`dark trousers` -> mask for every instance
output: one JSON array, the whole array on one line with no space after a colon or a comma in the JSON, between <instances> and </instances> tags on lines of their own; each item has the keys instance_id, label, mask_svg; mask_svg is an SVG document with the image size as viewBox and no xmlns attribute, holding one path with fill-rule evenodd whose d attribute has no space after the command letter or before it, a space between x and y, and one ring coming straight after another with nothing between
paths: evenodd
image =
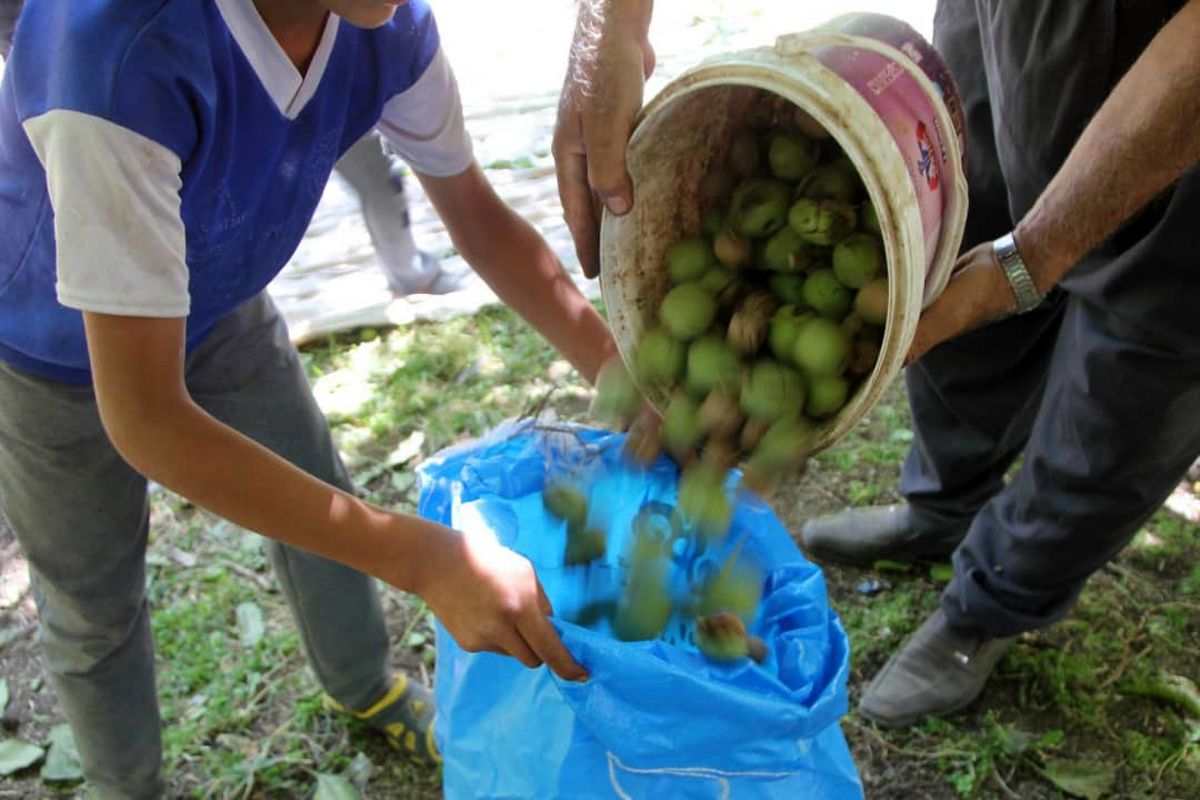
<instances>
[{"instance_id":1,"label":"dark trousers","mask_svg":"<svg viewBox=\"0 0 1200 800\"><path fill-rule=\"evenodd\" d=\"M917 525L935 534L963 537L953 557L955 576L942 598L951 623L1005 636L1056 622L1068 612L1090 575L1114 556L1156 511L1200 451L1200 314L1194 292L1200 260L1193 231L1200 216L1200 177L1193 168L1177 186L1083 264L1035 312L1001 321L938 347L905 372L916 436L902 472L901 489L913 507ZM935 21L935 43L958 81L967 117L971 205L963 249L1005 234L1034 202L1113 85L1169 15L1170 3L1112 4L942 0ZM1003 477L1023 453L1020 468L1007 486Z\"/></svg>"}]
</instances>

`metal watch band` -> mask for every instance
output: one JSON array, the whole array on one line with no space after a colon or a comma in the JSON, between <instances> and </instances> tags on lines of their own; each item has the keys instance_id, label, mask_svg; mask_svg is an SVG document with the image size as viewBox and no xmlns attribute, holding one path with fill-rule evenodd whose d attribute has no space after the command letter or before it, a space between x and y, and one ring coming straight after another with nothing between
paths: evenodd
<instances>
[{"instance_id":1,"label":"metal watch band","mask_svg":"<svg viewBox=\"0 0 1200 800\"><path fill-rule=\"evenodd\" d=\"M1043 301L1043 296L1039 293L1031 276L1017 248L1013 234L1011 232L993 242L993 250L1005 274L1017 305L1017 314L1024 314L1036 308Z\"/></svg>"}]
</instances>

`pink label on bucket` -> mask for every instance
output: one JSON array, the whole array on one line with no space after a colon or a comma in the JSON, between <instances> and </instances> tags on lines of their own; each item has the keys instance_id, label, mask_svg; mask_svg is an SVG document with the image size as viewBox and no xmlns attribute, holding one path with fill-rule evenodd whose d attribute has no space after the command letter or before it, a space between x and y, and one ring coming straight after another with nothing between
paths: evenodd
<instances>
[{"instance_id":1,"label":"pink label on bucket","mask_svg":"<svg viewBox=\"0 0 1200 800\"><path fill-rule=\"evenodd\" d=\"M818 60L852 86L871 106L887 127L903 157L917 198L925 240L926 268L930 267L938 248L944 204L945 175L948 156L936 112L923 88L903 66L881 54L848 46L832 46L815 49L812 53Z\"/></svg>"}]
</instances>

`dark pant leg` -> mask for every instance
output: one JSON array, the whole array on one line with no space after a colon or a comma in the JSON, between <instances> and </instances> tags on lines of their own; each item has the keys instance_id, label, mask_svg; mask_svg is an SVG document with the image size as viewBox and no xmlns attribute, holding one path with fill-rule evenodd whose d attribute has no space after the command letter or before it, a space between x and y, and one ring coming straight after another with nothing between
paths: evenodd
<instances>
[{"instance_id":1,"label":"dark pant leg","mask_svg":"<svg viewBox=\"0 0 1200 800\"><path fill-rule=\"evenodd\" d=\"M0 364L0 504L28 561L33 594L38 607L40 638L47 672L74 734L91 797L120 800L162 797L160 766L162 748L156 690L154 649L145 590L145 556L149 519L145 478L131 469L114 449L102 427L92 388L45 381Z\"/></svg>"},{"instance_id":2,"label":"dark pant leg","mask_svg":"<svg viewBox=\"0 0 1200 800\"><path fill-rule=\"evenodd\" d=\"M905 372L915 436L901 475L901 490L912 507L916 526L950 539L962 538L977 510L1001 488L1003 476L1023 446L1036 411L1061 314L1062 297L1054 297L1032 314L1002 321L937 347ZM968 178L970 207L963 242L963 250L999 237L1012 228L1005 178L996 151L984 42L974 0L941 0L935 18L935 44L949 66L960 91L967 125Z\"/></svg>"},{"instance_id":3,"label":"dark pant leg","mask_svg":"<svg viewBox=\"0 0 1200 800\"><path fill-rule=\"evenodd\" d=\"M1069 610L1090 575L1118 552L1159 507L1200 452L1200 356L1142 340L1109 313L1074 296L1068 303L1058 344L1050 364L1049 379L1020 473L1013 483L983 508L954 557L955 575L943 598L944 609L953 624L982 629L995 636L1010 635L1057 621Z\"/></svg>"},{"instance_id":4,"label":"dark pant leg","mask_svg":"<svg viewBox=\"0 0 1200 800\"><path fill-rule=\"evenodd\" d=\"M353 488L333 444L326 419L316 403L296 351L288 339L286 325L265 292L227 316L187 361L187 385L194 399L213 416L320 479L352 493ZM373 579L342 564L268 540L267 550L299 629L308 660L322 685L331 696L350 708L366 708L389 689L388 638L379 597ZM288 498L273 498L273 502L286 503Z\"/></svg>"}]
</instances>

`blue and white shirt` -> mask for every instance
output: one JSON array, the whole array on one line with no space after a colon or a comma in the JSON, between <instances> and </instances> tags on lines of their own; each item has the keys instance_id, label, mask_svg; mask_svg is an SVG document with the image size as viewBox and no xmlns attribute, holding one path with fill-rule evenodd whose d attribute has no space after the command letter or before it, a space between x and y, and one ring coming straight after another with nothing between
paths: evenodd
<instances>
[{"instance_id":1,"label":"blue and white shirt","mask_svg":"<svg viewBox=\"0 0 1200 800\"><path fill-rule=\"evenodd\" d=\"M290 258L308 226L336 159L373 126L416 171L437 177L459 174L474 161L455 80L440 48L435 22L425 0L411 0L381 29L361 30L330 15L308 71L301 76L270 33L250 0L28 0L17 27L0 94L0 359L34 374L74 384L91 381L81 311L145 317L187 317L187 347L196 346L223 315L262 291Z\"/></svg>"}]
</instances>

